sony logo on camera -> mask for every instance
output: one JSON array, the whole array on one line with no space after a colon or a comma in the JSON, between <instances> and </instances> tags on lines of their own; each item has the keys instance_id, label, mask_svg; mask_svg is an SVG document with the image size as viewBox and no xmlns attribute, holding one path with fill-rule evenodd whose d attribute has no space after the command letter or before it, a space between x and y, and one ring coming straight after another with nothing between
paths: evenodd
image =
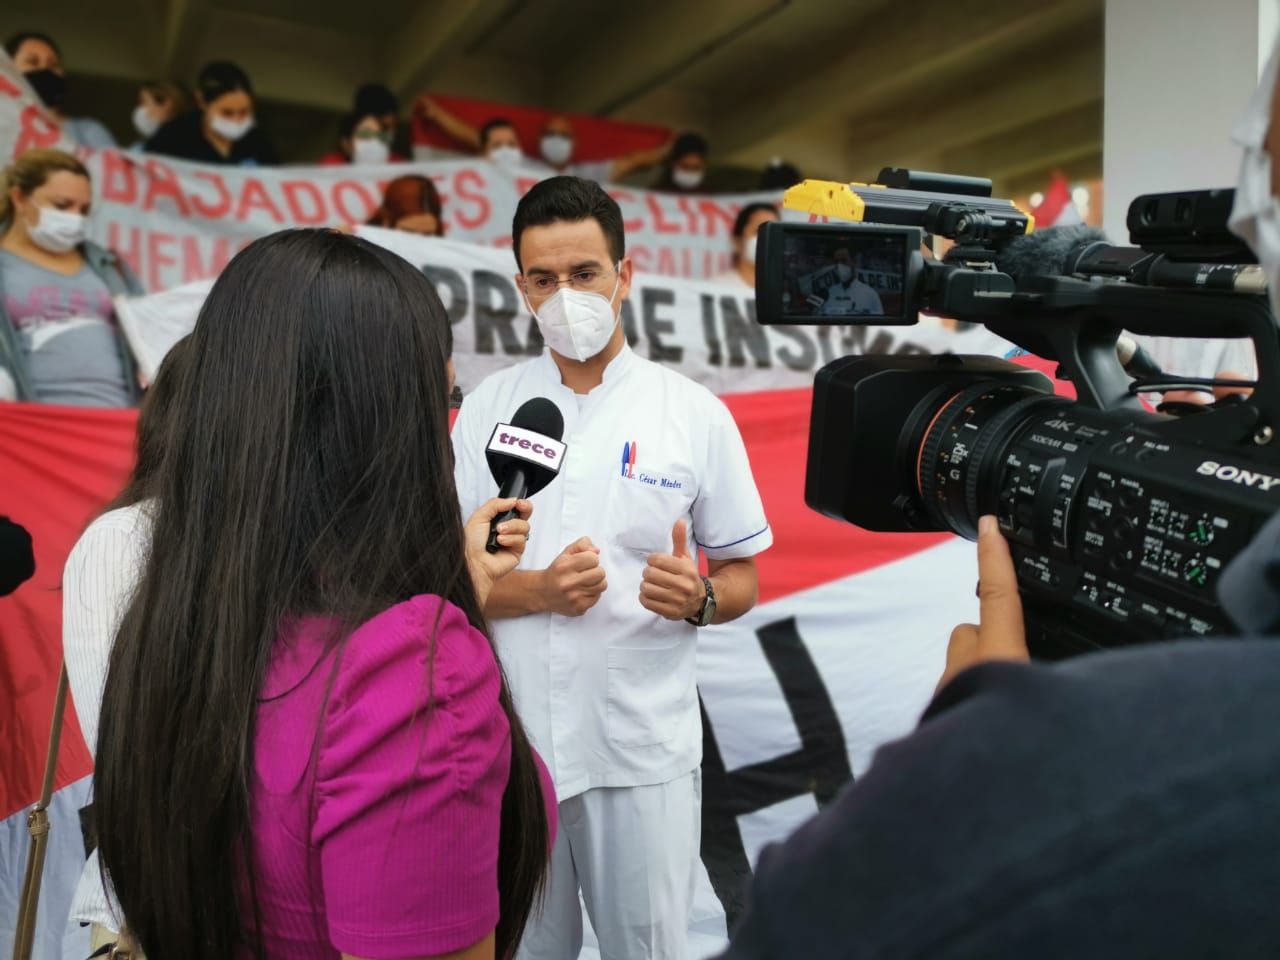
<instances>
[{"instance_id":1,"label":"sony logo on camera","mask_svg":"<svg viewBox=\"0 0 1280 960\"><path fill-rule=\"evenodd\" d=\"M1232 465L1219 463L1215 461L1207 460L1201 463L1197 469L1197 473L1206 476L1211 476L1224 481L1259 488L1265 492L1269 492L1273 487L1280 483L1280 478L1248 470Z\"/></svg>"}]
</instances>

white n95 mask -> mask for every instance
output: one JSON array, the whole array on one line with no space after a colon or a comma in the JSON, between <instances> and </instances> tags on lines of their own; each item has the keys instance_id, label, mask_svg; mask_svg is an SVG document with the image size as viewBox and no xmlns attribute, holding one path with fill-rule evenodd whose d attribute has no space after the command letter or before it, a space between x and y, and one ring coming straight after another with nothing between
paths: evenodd
<instances>
[{"instance_id":1,"label":"white n95 mask","mask_svg":"<svg viewBox=\"0 0 1280 960\"><path fill-rule=\"evenodd\" d=\"M545 160L553 166L561 166L567 163L572 154L573 148L573 142L569 137L559 134L547 134L542 137L540 143L541 152Z\"/></svg>"},{"instance_id":2,"label":"white n95 mask","mask_svg":"<svg viewBox=\"0 0 1280 960\"><path fill-rule=\"evenodd\" d=\"M378 138L358 138L353 141L352 148L352 164L357 165L379 165L389 162L390 152L389 144Z\"/></svg>"},{"instance_id":3,"label":"white n95 mask","mask_svg":"<svg viewBox=\"0 0 1280 960\"><path fill-rule=\"evenodd\" d=\"M756 255L758 235L743 238L742 245L741 257L744 262L754 263L756 259Z\"/></svg>"},{"instance_id":4,"label":"white n95 mask","mask_svg":"<svg viewBox=\"0 0 1280 960\"><path fill-rule=\"evenodd\" d=\"M209 121L211 129L217 134L232 142L236 142L245 136L254 126L254 118L251 116L242 121L234 121L220 115L216 115Z\"/></svg>"},{"instance_id":5,"label":"white n95 mask","mask_svg":"<svg viewBox=\"0 0 1280 960\"><path fill-rule=\"evenodd\" d=\"M836 274L842 284L847 284L853 277L853 270L849 265L843 264L836 264Z\"/></svg>"},{"instance_id":6,"label":"white n95 mask","mask_svg":"<svg viewBox=\"0 0 1280 960\"><path fill-rule=\"evenodd\" d=\"M520 148L512 145L494 147L489 153L488 159L501 167L510 168L519 166L523 160L523 154Z\"/></svg>"},{"instance_id":7,"label":"white n95 mask","mask_svg":"<svg viewBox=\"0 0 1280 960\"><path fill-rule=\"evenodd\" d=\"M87 233L87 219L84 215L47 207L38 207L38 222L28 226L28 235L36 245L51 253L66 253L76 248L85 240Z\"/></svg>"},{"instance_id":8,"label":"white n95 mask","mask_svg":"<svg viewBox=\"0 0 1280 960\"><path fill-rule=\"evenodd\" d=\"M550 297L536 310L531 310L546 345L562 356L583 362L600 353L608 343L618 322L612 303L620 282L620 275L612 295L608 299L601 294L562 288Z\"/></svg>"},{"instance_id":9,"label":"white n95 mask","mask_svg":"<svg viewBox=\"0 0 1280 960\"><path fill-rule=\"evenodd\" d=\"M1280 41L1269 60L1260 82L1233 131L1232 137L1244 150L1232 211L1228 221L1229 228L1249 245L1255 254L1266 279L1273 311L1280 317L1280 201L1273 195L1271 183L1272 167L1276 161L1265 148L1265 140L1271 121L1271 109L1280 57Z\"/></svg>"},{"instance_id":10,"label":"white n95 mask","mask_svg":"<svg viewBox=\"0 0 1280 960\"><path fill-rule=\"evenodd\" d=\"M144 139L148 139L154 135L161 125L150 113L145 106L139 104L135 109L132 116L132 120L135 128Z\"/></svg>"}]
</instances>

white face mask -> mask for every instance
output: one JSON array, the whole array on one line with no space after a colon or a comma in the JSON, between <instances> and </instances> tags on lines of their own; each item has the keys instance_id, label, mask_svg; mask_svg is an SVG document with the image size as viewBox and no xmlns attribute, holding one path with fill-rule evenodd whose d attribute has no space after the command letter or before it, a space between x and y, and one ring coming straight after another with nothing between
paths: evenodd
<instances>
[{"instance_id":1,"label":"white face mask","mask_svg":"<svg viewBox=\"0 0 1280 960\"><path fill-rule=\"evenodd\" d=\"M846 285L852 278L854 273L850 265L841 263L836 265L836 272L840 282Z\"/></svg>"},{"instance_id":2,"label":"white face mask","mask_svg":"<svg viewBox=\"0 0 1280 960\"><path fill-rule=\"evenodd\" d=\"M496 146L488 153L488 159L501 167L508 168L518 166L523 159L523 154L519 147L511 145Z\"/></svg>"},{"instance_id":3,"label":"white face mask","mask_svg":"<svg viewBox=\"0 0 1280 960\"><path fill-rule=\"evenodd\" d=\"M210 128L218 135L232 142L238 141L254 127L254 118L250 116L242 121L234 121L220 115L215 115L210 121Z\"/></svg>"},{"instance_id":4,"label":"white face mask","mask_svg":"<svg viewBox=\"0 0 1280 960\"><path fill-rule=\"evenodd\" d=\"M749 263L754 263L756 258L757 242L758 238L756 234L751 236L743 238L741 253L740 255L742 260Z\"/></svg>"},{"instance_id":5,"label":"white face mask","mask_svg":"<svg viewBox=\"0 0 1280 960\"><path fill-rule=\"evenodd\" d=\"M1280 201L1272 194L1271 177L1274 160L1265 149L1265 140L1271 121L1271 108L1280 61L1280 40L1257 87L1233 131L1233 140L1244 148L1233 208L1228 221L1229 228L1249 245L1253 251L1266 278L1273 311L1280 317Z\"/></svg>"},{"instance_id":6,"label":"white face mask","mask_svg":"<svg viewBox=\"0 0 1280 960\"><path fill-rule=\"evenodd\" d=\"M612 303L620 284L620 264L619 275L612 295L607 299L601 294L579 291L563 287L545 301L536 312L529 304L545 343L559 355L582 362L599 354L607 345L619 320Z\"/></svg>"},{"instance_id":7,"label":"white face mask","mask_svg":"<svg viewBox=\"0 0 1280 960\"><path fill-rule=\"evenodd\" d=\"M561 134L547 134L542 137L540 147L544 159L553 166L561 166L567 163L573 152L573 140Z\"/></svg>"},{"instance_id":8,"label":"white face mask","mask_svg":"<svg viewBox=\"0 0 1280 960\"><path fill-rule=\"evenodd\" d=\"M37 223L27 225L28 235L35 244L48 252L61 254L73 250L84 241L87 233L87 219L84 215L47 207L37 207Z\"/></svg>"},{"instance_id":9,"label":"white face mask","mask_svg":"<svg viewBox=\"0 0 1280 960\"><path fill-rule=\"evenodd\" d=\"M700 170L689 170L678 168L674 168L671 174L673 183L678 187L682 189L695 189L702 183L704 176L704 171Z\"/></svg>"},{"instance_id":10,"label":"white face mask","mask_svg":"<svg viewBox=\"0 0 1280 960\"><path fill-rule=\"evenodd\" d=\"M144 105L140 104L133 111L132 121L138 133L144 138L148 139L154 135L161 125L160 121L156 120Z\"/></svg>"},{"instance_id":11,"label":"white face mask","mask_svg":"<svg viewBox=\"0 0 1280 960\"><path fill-rule=\"evenodd\" d=\"M378 138L358 138L353 141L352 152L352 163L356 165L379 165L388 163L390 155L390 145Z\"/></svg>"}]
</instances>

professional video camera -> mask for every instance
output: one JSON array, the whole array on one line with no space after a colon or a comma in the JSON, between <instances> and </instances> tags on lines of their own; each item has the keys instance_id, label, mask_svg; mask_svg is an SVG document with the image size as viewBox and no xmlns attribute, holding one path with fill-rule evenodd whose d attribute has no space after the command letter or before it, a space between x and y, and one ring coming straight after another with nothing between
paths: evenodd
<instances>
[{"instance_id":1,"label":"professional video camera","mask_svg":"<svg viewBox=\"0 0 1280 960\"><path fill-rule=\"evenodd\" d=\"M1128 210L1132 249L1088 241L1075 249L1053 249L1055 230L1033 235L1034 220L1009 201L990 198L990 181L885 169L876 185L805 182L787 191L785 206L840 223L771 223L760 233L756 312L763 324L914 324L920 311L984 325L999 336L1056 364L1078 393L1075 402L1054 395L1050 379L1024 366L987 356L849 355L823 367L815 381L804 499L814 510L876 532L948 530L972 540L980 515L995 514L1012 548L1033 656L1048 658L1134 642L1235 632L1216 601L1215 581L1280 503L1280 340L1254 256L1225 229L1233 190L1142 196ZM1188 385L1181 376L1132 381L1116 354L1121 331L1180 337L1250 337L1257 353L1258 382L1250 396L1232 396L1201 412L1177 418L1148 410L1137 393ZM940 262L924 256L925 232L956 242ZM1027 256L1032 237L1051 239Z\"/></svg>"}]
</instances>

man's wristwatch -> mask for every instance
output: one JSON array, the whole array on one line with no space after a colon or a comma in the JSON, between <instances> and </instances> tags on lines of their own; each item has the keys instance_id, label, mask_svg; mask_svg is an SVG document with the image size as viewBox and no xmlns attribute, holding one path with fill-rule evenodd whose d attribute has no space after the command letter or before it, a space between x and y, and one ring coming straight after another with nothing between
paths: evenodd
<instances>
[{"instance_id":1,"label":"man's wristwatch","mask_svg":"<svg viewBox=\"0 0 1280 960\"><path fill-rule=\"evenodd\" d=\"M707 626L713 621L716 611L716 600L711 580L705 575L702 579L705 589L705 598L702 606L698 614L686 619L689 623L697 627Z\"/></svg>"}]
</instances>

